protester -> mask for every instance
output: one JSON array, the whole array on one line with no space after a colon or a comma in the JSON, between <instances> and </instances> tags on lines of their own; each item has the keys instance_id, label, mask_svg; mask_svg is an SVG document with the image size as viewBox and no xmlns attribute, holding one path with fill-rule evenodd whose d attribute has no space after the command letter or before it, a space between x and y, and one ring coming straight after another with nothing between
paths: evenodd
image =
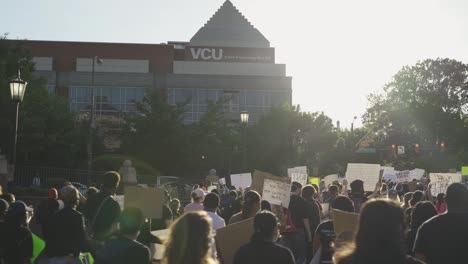
<instances>
[{"instance_id":1,"label":"protester","mask_svg":"<svg viewBox=\"0 0 468 264\"><path fill-rule=\"evenodd\" d=\"M330 196L328 200L325 201L325 203L331 203L339 194L339 187L336 185L330 185L328 189L328 192Z\"/></svg>"},{"instance_id":2,"label":"protester","mask_svg":"<svg viewBox=\"0 0 468 264\"><path fill-rule=\"evenodd\" d=\"M389 189L388 192L388 199L389 199L397 203L400 203L400 198L397 191L394 189Z\"/></svg>"},{"instance_id":3,"label":"protester","mask_svg":"<svg viewBox=\"0 0 468 264\"><path fill-rule=\"evenodd\" d=\"M427 220L438 214L434 206L431 202L424 201L417 203L417 204L412 212L411 223L410 228L407 234L406 244L408 249L407 253L412 253L415 238L418 230L421 225Z\"/></svg>"},{"instance_id":4,"label":"protester","mask_svg":"<svg viewBox=\"0 0 468 264\"><path fill-rule=\"evenodd\" d=\"M402 206L403 211L407 211L405 210L410 207L409 202L412 198L413 194L413 192L409 192L405 193L403 197L404 197L404 202Z\"/></svg>"},{"instance_id":5,"label":"protester","mask_svg":"<svg viewBox=\"0 0 468 264\"><path fill-rule=\"evenodd\" d=\"M47 244L51 243L50 242L50 238L51 230L55 228L51 222L54 215L59 209L59 202L57 201L58 197L58 192L55 188L51 188L48 192L48 198L41 203L38 207L37 212L35 216L37 224L41 225L42 236Z\"/></svg>"},{"instance_id":6,"label":"protester","mask_svg":"<svg viewBox=\"0 0 468 264\"><path fill-rule=\"evenodd\" d=\"M404 219L402 210L398 204L388 200L372 200L365 203L361 211L359 226L354 242L339 251L335 256L337 264L355 264L368 263L391 264L415 264L420 262L407 255L404 245L403 238Z\"/></svg>"},{"instance_id":7,"label":"protester","mask_svg":"<svg viewBox=\"0 0 468 264\"><path fill-rule=\"evenodd\" d=\"M422 224L417 233L413 250L417 258L430 264L449 263L464 263L468 258L468 191L466 186L461 183L453 183L447 189L446 194L447 212L436 216L427 221Z\"/></svg>"},{"instance_id":8,"label":"protester","mask_svg":"<svg viewBox=\"0 0 468 264\"><path fill-rule=\"evenodd\" d=\"M3 193L0 197L0 199L4 199L6 201L10 204L11 204L16 201L15 196L14 194L10 193Z\"/></svg>"},{"instance_id":9,"label":"protester","mask_svg":"<svg viewBox=\"0 0 468 264\"><path fill-rule=\"evenodd\" d=\"M313 197L314 197L315 193L315 188L311 185L307 185L302 188L302 197L305 199L306 203L306 210L308 218L312 236L311 241L313 241L314 237L314 232L320 223L321 216L320 215L319 207L318 207L316 202ZM313 253L311 244L310 243L307 247L307 253L308 257L307 258L308 262L312 259Z\"/></svg>"},{"instance_id":10,"label":"protester","mask_svg":"<svg viewBox=\"0 0 468 264\"><path fill-rule=\"evenodd\" d=\"M438 214L442 214L446 212L447 210L447 205L445 201L445 194L441 193L440 192L437 196L437 202L435 206Z\"/></svg>"},{"instance_id":11,"label":"protester","mask_svg":"<svg viewBox=\"0 0 468 264\"><path fill-rule=\"evenodd\" d=\"M119 218L119 231L117 235L105 243L105 246L97 252L96 264L125 264L129 263L136 264L146 264L151 263L151 253L149 248L142 244L136 241L140 230L145 220L141 209L129 207L130 208L125 208Z\"/></svg>"},{"instance_id":12,"label":"protester","mask_svg":"<svg viewBox=\"0 0 468 264\"><path fill-rule=\"evenodd\" d=\"M195 211L199 211L203 210L204 191L200 189L194 189L191 194L192 202L186 205L184 209L184 213L192 212Z\"/></svg>"},{"instance_id":13,"label":"protester","mask_svg":"<svg viewBox=\"0 0 468 264\"><path fill-rule=\"evenodd\" d=\"M0 199L0 226L4 224L5 222L5 216L9 207L9 206L8 202L3 199Z\"/></svg>"},{"instance_id":14,"label":"protester","mask_svg":"<svg viewBox=\"0 0 468 264\"><path fill-rule=\"evenodd\" d=\"M95 187L89 187L86 192L86 196L88 199L92 196L98 193L100 191Z\"/></svg>"},{"instance_id":15,"label":"protester","mask_svg":"<svg viewBox=\"0 0 468 264\"><path fill-rule=\"evenodd\" d=\"M291 251L287 248L275 243L277 241L279 234L279 224L274 214L268 211L262 211L256 215L254 219L254 234L249 243L241 247L234 256L233 264L255 264L259 263L280 264L294 264L295 262Z\"/></svg>"},{"instance_id":16,"label":"protester","mask_svg":"<svg viewBox=\"0 0 468 264\"><path fill-rule=\"evenodd\" d=\"M100 192L90 197L84 210L85 215L88 221L88 224L93 234L93 239L100 244L112 235L117 229L117 223L121 210L119 205L112 197L118 188L120 180L120 175L114 171L109 171L104 174L102 178L103 182Z\"/></svg>"},{"instance_id":17,"label":"protester","mask_svg":"<svg viewBox=\"0 0 468 264\"><path fill-rule=\"evenodd\" d=\"M301 196L301 184L294 182L291 185L291 193L289 206L285 211L281 232L282 237L280 241L280 244L290 249L293 253L296 263L301 264L306 262L307 256L307 244L312 242L312 238L310 226L310 220L307 214L307 208L305 200Z\"/></svg>"},{"instance_id":18,"label":"protester","mask_svg":"<svg viewBox=\"0 0 468 264\"><path fill-rule=\"evenodd\" d=\"M410 207L414 208L418 202L423 201L424 199L424 193L421 191L418 190L414 192L411 199L410 198L409 203Z\"/></svg>"},{"instance_id":19,"label":"protester","mask_svg":"<svg viewBox=\"0 0 468 264\"><path fill-rule=\"evenodd\" d=\"M360 212L361 205L365 203L368 199L365 195L364 188L364 182L361 180L354 180L354 181L350 183L351 192L349 195L349 197L352 201L354 205L355 210L356 214Z\"/></svg>"},{"instance_id":20,"label":"protester","mask_svg":"<svg viewBox=\"0 0 468 264\"><path fill-rule=\"evenodd\" d=\"M334 229L333 221L333 217L331 214L331 219L320 223L316 229L312 246L312 249L315 263L332 263L332 257L334 253L334 245L336 237ZM337 196L333 202L330 206L333 209L335 209L350 213L354 212L354 207L352 201L348 197L344 196Z\"/></svg>"},{"instance_id":21,"label":"protester","mask_svg":"<svg viewBox=\"0 0 468 264\"><path fill-rule=\"evenodd\" d=\"M267 210L265 211L269 211L271 212L272 210L271 205L268 201L264 200L262 200L261 203L261 208L260 210L262 211Z\"/></svg>"},{"instance_id":22,"label":"protester","mask_svg":"<svg viewBox=\"0 0 468 264\"><path fill-rule=\"evenodd\" d=\"M28 227L29 222L32 216L33 209L29 207L22 201L16 201L11 203L5 217L5 223L0 226L0 263L15 264L31 263L30 260L33 254L33 247L32 234Z\"/></svg>"},{"instance_id":23,"label":"protester","mask_svg":"<svg viewBox=\"0 0 468 264\"><path fill-rule=\"evenodd\" d=\"M201 211L197 211L184 214L171 226L169 238L165 245L166 245L166 249L161 264L213 264L217 262L213 259L210 250L210 245L213 239L212 221L206 212Z\"/></svg>"},{"instance_id":24,"label":"protester","mask_svg":"<svg viewBox=\"0 0 468 264\"><path fill-rule=\"evenodd\" d=\"M229 224L231 224L248 219L249 218L253 217L259 212L260 208L261 197L259 193L255 191L249 191L244 194L244 202L242 206L241 212L237 213L238 214L233 215L229 221Z\"/></svg>"},{"instance_id":25,"label":"protester","mask_svg":"<svg viewBox=\"0 0 468 264\"><path fill-rule=\"evenodd\" d=\"M224 219L219 216L216 212L219 207L220 203L220 199L218 195L214 193L210 193L205 196L204 203L204 209L210 217L211 217L214 231L218 229L226 226Z\"/></svg>"},{"instance_id":26,"label":"protester","mask_svg":"<svg viewBox=\"0 0 468 264\"><path fill-rule=\"evenodd\" d=\"M171 209L173 218L174 220L181 216L180 209L180 200L176 198L174 198L170 201L169 205L170 209Z\"/></svg>"}]
</instances>

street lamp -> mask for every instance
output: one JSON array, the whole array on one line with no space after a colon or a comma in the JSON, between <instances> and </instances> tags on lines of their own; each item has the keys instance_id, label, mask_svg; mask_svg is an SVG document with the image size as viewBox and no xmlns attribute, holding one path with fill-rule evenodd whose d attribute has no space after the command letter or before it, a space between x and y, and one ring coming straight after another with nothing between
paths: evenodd
<instances>
[{"instance_id":1,"label":"street lamp","mask_svg":"<svg viewBox=\"0 0 468 264\"><path fill-rule=\"evenodd\" d=\"M249 120L249 113L246 111L241 111L240 114L240 119L243 129L243 169L246 170L247 168L247 135L246 130Z\"/></svg>"},{"instance_id":2,"label":"street lamp","mask_svg":"<svg viewBox=\"0 0 468 264\"><path fill-rule=\"evenodd\" d=\"M18 131L19 109L19 105L23 100L27 84L27 82L22 80L20 75L20 71L18 69L18 78L14 79L9 82L10 86L10 88L11 98L14 103L16 103L16 116L15 135L14 140L13 156L12 158L14 167L16 164L16 155L17 143Z\"/></svg>"},{"instance_id":3,"label":"street lamp","mask_svg":"<svg viewBox=\"0 0 468 264\"><path fill-rule=\"evenodd\" d=\"M93 132L96 127L95 120L95 96L94 89L95 69L95 65L96 63L100 65L104 64L103 63L103 60L97 56L92 57L92 64L91 85L91 103L90 124L88 142L87 146L88 162L88 171L92 171L93 149Z\"/></svg>"}]
</instances>

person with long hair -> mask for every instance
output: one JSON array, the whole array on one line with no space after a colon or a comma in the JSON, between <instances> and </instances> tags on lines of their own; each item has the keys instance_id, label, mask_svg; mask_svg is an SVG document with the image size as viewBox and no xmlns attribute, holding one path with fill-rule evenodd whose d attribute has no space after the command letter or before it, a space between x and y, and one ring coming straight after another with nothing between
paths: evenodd
<instances>
[{"instance_id":1,"label":"person with long hair","mask_svg":"<svg viewBox=\"0 0 468 264\"><path fill-rule=\"evenodd\" d=\"M407 255L404 240L404 217L403 212L398 204L388 200L370 200L363 205L361 212L358 230L354 242L339 250L335 256L336 264L372 264L376 263L383 264L420 264L421 262Z\"/></svg>"},{"instance_id":2,"label":"person with long hair","mask_svg":"<svg viewBox=\"0 0 468 264\"><path fill-rule=\"evenodd\" d=\"M171 225L169 238L165 244L166 248L161 264L213 264L218 263L211 257L210 246L213 239L212 220L205 211L196 211L194 212L190 212L183 215Z\"/></svg>"},{"instance_id":3,"label":"person with long hair","mask_svg":"<svg viewBox=\"0 0 468 264\"><path fill-rule=\"evenodd\" d=\"M242 207L241 212L238 213L233 215L229 221L229 224L232 224L253 217L259 212L261 203L261 197L259 193L255 191L249 191L244 194L244 201Z\"/></svg>"},{"instance_id":4,"label":"person with long hair","mask_svg":"<svg viewBox=\"0 0 468 264\"><path fill-rule=\"evenodd\" d=\"M431 202L427 201L423 201L416 204L415 208L412 212L410 228L407 234L406 244L408 248L408 252L412 254L412 250L417 232L419 228L424 222L437 214L437 212L434 206Z\"/></svg>"}]
</instances>

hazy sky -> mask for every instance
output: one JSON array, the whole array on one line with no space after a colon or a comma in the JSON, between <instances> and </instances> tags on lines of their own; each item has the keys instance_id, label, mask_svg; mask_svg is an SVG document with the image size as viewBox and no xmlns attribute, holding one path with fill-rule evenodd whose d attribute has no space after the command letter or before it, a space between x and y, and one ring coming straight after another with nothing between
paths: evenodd
<instances>
[{"instance_id":1,"label":"hazy sky","mask_svg":"<svg viewBox=\"0 0 468 264\"><path fill-rule=\"evenodd\" d=\"M361 116L366 109L368 93L380 90L403 65L411 65L425 58L446 57L468 62L468 1L464 0L352 0L291 0L285 1L263 0L231 0L234 4L267 38L276 50L277 63L287 63L287 74L293 77L293 103L301 105L303 111L323 111L335 121L340 119L342 126L349 127L353 116ZM222 4L225 0L78 0L8 0L1 3L0 32L10 32L10 38L23 38L39 40L57 40L111 42L156 43L171 41L188 41Z\"/></svg>"}]
</instances>

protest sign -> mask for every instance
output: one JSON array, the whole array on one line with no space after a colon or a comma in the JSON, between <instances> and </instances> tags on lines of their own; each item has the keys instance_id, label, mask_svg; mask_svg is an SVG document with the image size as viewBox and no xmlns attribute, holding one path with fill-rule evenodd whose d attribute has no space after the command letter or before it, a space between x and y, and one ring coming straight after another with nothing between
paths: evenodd
<instances>
[{"instance_id":1,"label":"protest sign","mask_svg":"<svg viewBox=\"0 0 468 264\"><path fill-rule=\"evenodd\" d=\"M312 177L314 178L310 178L309 181L310 184L317 184L315 185L320 186L320 178Z\"/></svg>"},{"instance_id":2,"label":"protest sign","mask_svg":"<svg viewBox=\"0 0 468 264\"><path fill-rule=\"evenodd\" d=\"M124 195L115 195L111 197L119 204L121 211L125 210L124 209Z\"/></svg>"},{"instance_id":3,"label":"protest sign","mask_svg":"<svg viewBox=\"0 0 468 264\"><path fill-rule=\"evenodd\" d=\"M335 209L332 209L333 218L333 222L335 233L337 237L341 234L345 232L350 232L354 235L357 230L358 225L359 221L359 214L347 212Z\"/></svg>"},{"instance_id":4,"label":"protest sign","mask_svg":"<svg viewBox=\"0 0 468 264\"><path fill-rule=\"evenodd\" d=\"M329 212L330 206L329 208L329 203L323 203L321 204L322 210L322 214L324 218L327 218L329 216Z\"/></svg>"},{"instance_id":5,"label":"protest sign","mask_svg":"<svg viewBox=\"0 0 468 264\"><path fill-rule=\"evenodd\" d=\"M291 182L289 177L281 177L272 175L272 174L256 170L254 171L253 178L251 188L251 189L256 191L260 194L262 195L263 193L264 179L268 179L276 181L284 182L289 183Z\"/></svg>"},{"instance_id":6,"label":"protest sign","mask_svg":"<svg viewBox=\"0 0 468 264\"><path fill-rule=\"evenodd\" d=\"M464 166L464 168L463 166L461 170L462 174L462 175L467 176L468 174L468 166Z\"/></svg>"},{"instance_id":7,"label":"protest sign","mask_svg":"<svg viewBox=\"0 0 468 264\"><path fill-rule=\"evenodd\" d=\"M226 179L225 178L221 178L220 180L219 178L219 183L223 185L226 185Z\"/></svg>"},{"instance_id":8,"label":"protest sign","mask_svg":"<svg viewBox=\"0 0 468 264\"><path fill-rule=\"evenodd\" d=\"M348 163L346 174L347 182L351 183L355 180L362 180L364 183L364 191L373 191L376 185L380 178L380 164L370 164L352 163Z\"/></svg>"},{"instance_id":9,"label":"protest sign","mask_svg":"<svg viewBox=\"0 0 468 264\"><path fill-rule=\"evenodd\" d=\"M449 185L456 182L461 182L462 180L462 176L461 174L451 173L430 173L431 188L431 192L432 196L436 197L439 193L446 193L446 190Z\"/></svg>"},{"instance_id":10,"label":"protest sign","mask_svg":"<svg viewBox=\"0 0 468 264\"><path fill-rule=\"evenodd\" d=\"M410 173L410 171L406 170L404 171L395 171L395 172L397 183L401 183L410 181L409 175Z\"/></svg>"},{"instance_id":11,"label":"protest sign","mask_svg":"<svg viewBox=\"0 0 468 264\"><path fill-rule=\"evenodd\" d=\"M231 185L236 187L237 189L241 189L245 190L248 187L252 185L252 177L251 173L243 173L241 174L233 174L229 177L231 177Z\"/></svg>"},{"instance_id":12,"label":"protest sign","mask_svg":"<svg viewBox=\"0 0 468 264\"><path fill-rule=\"evenodd\" d=\"M152 245L152 249L153 259L160 260L163 258L164 254L166 248L164 243L162 244L150 244ZM164 242L168 239L170 234L169 229L162 229L164 230L151 231L151 234L157 237L162 241Z\"/></svg>"},{"instance_id":13,"label":"protest sign","mask_svg":"<svg viewBox=\"0 0 468 264\"><path fill-rule=\"evenodd\" d=\"M218 250L218 256L222 259L224 264L231 264L233 261L235 253L239 250L240 247L248 243L254 233L253 223L254 217L246 220L229 225L216 231L216 243Z\"/></svg>"},{"instance_id":14,"label":"protest sign","mask_svg":"<svg viewBox=\"0 0 468 264\"><path fill-rule=\"evenodd\" d=\"M325 187L328 188L328 186L332 184L334 181L338 181L338 174L334 174L326 176L323 179Z\"/></svg>"},{"instance_id":15,"label":"protest sign","mask_svg":"<svg viewBox=\"0 0 468 264\"><path fill-rule=\"evenodd\" d=\"M424 175L425 174L425 170L424 169L420 169L416 168L416 169L410 171L409 175L410 181L416 179L416 180L420 180Z\"/></svg>"},{"instance_id":16,"label":"protest sign","mask_svg":"<svg viewBox=\"0 0 468 264\"><path fill-rule=\"evenodd\" d=\"M389 182L397 182L396 173L396 172L393 167L381 167L381 170L383 170L383 179Z\"/></svg>"},{"instance_id":17,"label":"protest sign","mask_svg":"<svg viewBox=\"0 0 468 264\"><path fill-rule=\"evenodd\" d=\"M265 179L264 181L263 192L263 197L262 195L263 200L270 202L270 204L275 205L280 205L288 209L290 197L290 191L291 185L292 184L283 182L271 180L269 179Z\"/></svg>"},{"instance_id":18,"label":"protest sign","mask_svg":"<svg viewBox=\"0 0 468 264\"><path fill-rule=\"evenodd\" d=\"M162 218L162 212L164 200L164 190L162 189L151 187L146 188L142 187L136 187L130 186L125 188L124 203L125 207L136 207L141 209L145 217L149 218L160 219Z\"/></svg>"},{"instance_id":19,"label":"protest sign","mask_svg":"<svg viewBox=\"0 0 468 264\"><path fill-rule=\"evenodd\" d=\"M217 186L213 185L209 186L207 189L207 191L210 192L215 189L217 189Z\"/></svg>"},{"instance_id":20,"label":"protest sign","mask_svg":"<svg viewBox=\"0 0 468 264\"><path fill-rule=\"evenodd\" d=\"M291 179L292 183L294 181L299 183L304 186L305 185L306 185L308 181L308 177L307 168L306 166L304 166L300 167L288 168L288 175Z\"/></svg>"}]
</instances>

